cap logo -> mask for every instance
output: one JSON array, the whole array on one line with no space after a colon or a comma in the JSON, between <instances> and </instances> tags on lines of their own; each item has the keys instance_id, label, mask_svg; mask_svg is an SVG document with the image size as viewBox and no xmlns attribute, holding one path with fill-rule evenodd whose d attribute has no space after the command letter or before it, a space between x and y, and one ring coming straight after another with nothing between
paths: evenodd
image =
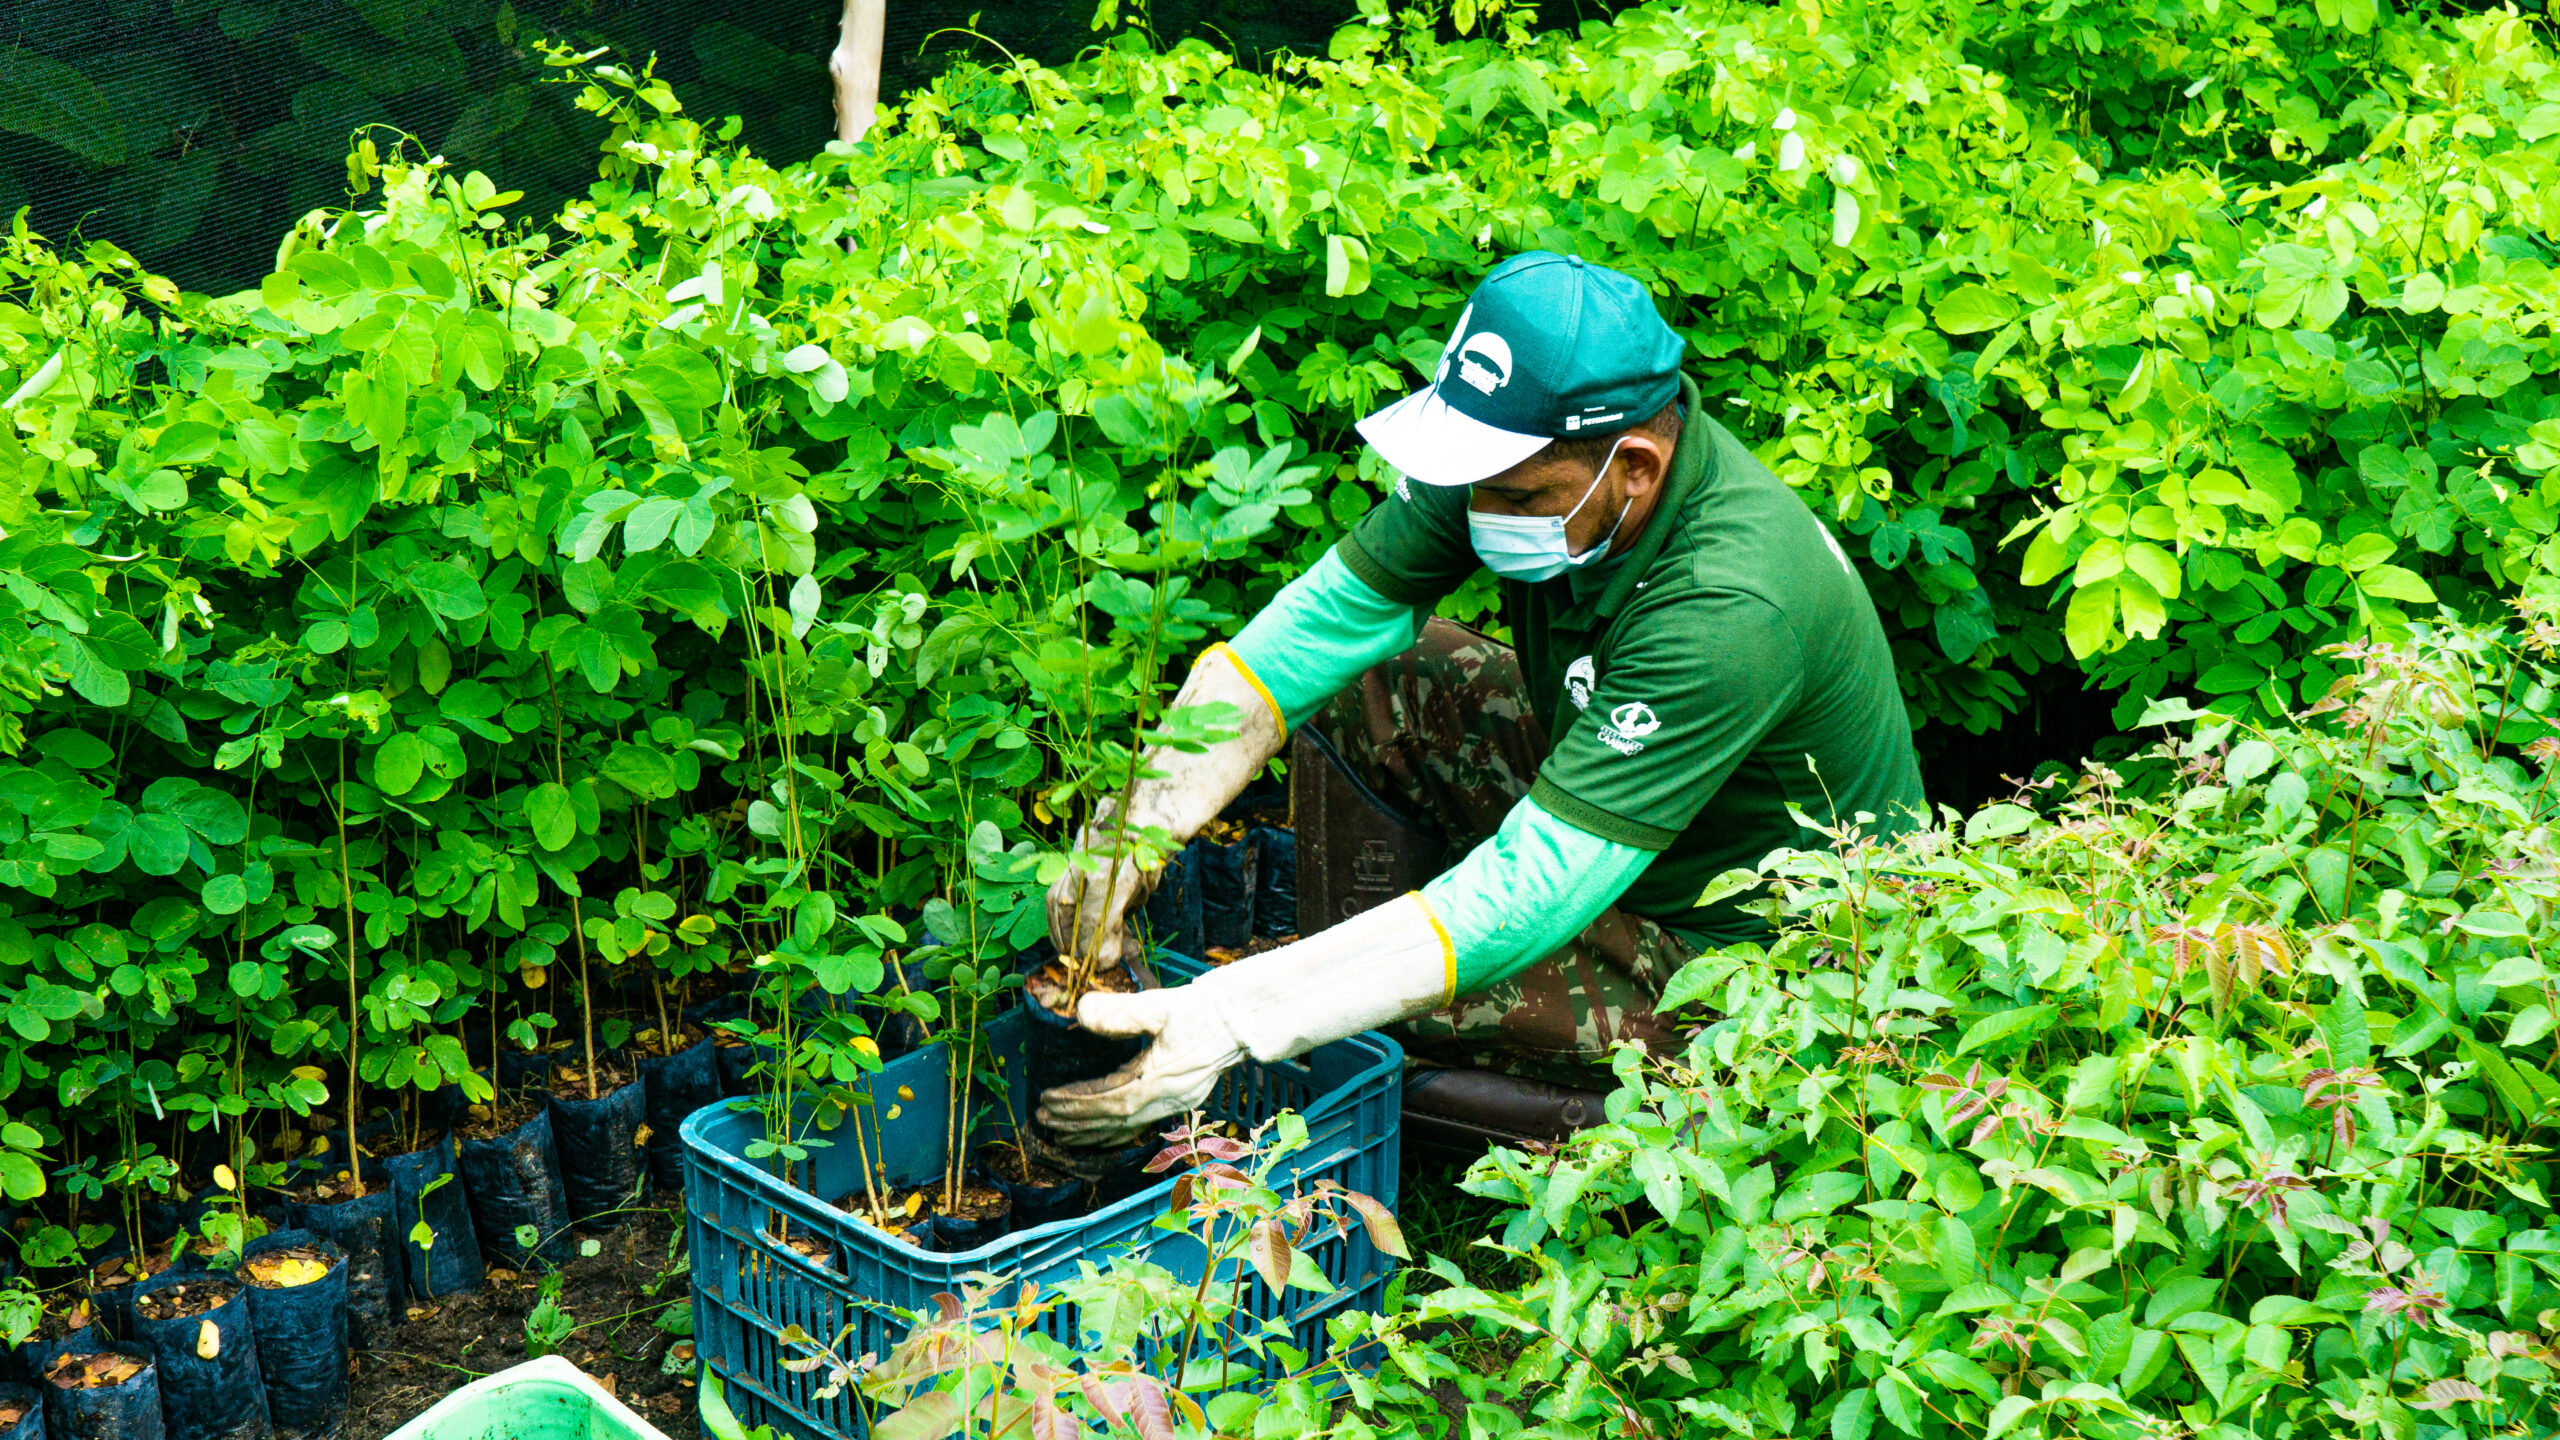
<instances>
[{"instance_id":1,"label":"cap logo","mask_svg":"<svg viewBox=\"0 0 2560 1440\"><path fill-rule=\"evenodd\" d=\"M1459 378L1487 396L1508 383L1513 368L1513 356L1506 340L1494 332L1481 332L1466 339L1459 348Z\"/></svg>"}]
</instances>

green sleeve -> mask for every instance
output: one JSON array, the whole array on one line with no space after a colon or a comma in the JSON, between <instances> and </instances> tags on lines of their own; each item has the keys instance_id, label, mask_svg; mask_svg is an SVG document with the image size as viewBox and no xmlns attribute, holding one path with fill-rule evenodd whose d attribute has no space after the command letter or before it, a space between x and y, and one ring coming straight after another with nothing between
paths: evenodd
<instances>
[{"instance_id":1,"label":"green sleeve","mask_svg":"<svg viewBox=\"0 0 2560 1440\"><path fill-rule=\"evenodd\" d=\"M1446 931L1454 957L1456 995L1475 994L1555 952L1597 918L1656 857L1653 851L1608 840L1559 819L1535 801L1524 799L1510 811L1497 833L1423 888L1423 898Z\"/></svg>"},{"instance_id":2,"label":"green sleeve","mask_svg":"<svg viewBox=\"0 0 2560 1440\"><path fill-rule=\"evenodd\" d=\"M1355 576L1335 551L1328 551L1315 567L1285 587L1233 642L1233 649L1266 690L1292 729L1369 667L1412 646L1420 617L1411 605L1392 601Z\"/></svg>"},{"instance_id":3,"label":"green sleeve","mask_svg":"<svg viewBox=\"0 0 2560 1440\"><path fill-rule=\"evenodd\" d=\"M1335 549L1354 576L1388 599L1429 612L1483 564L1473 549L1466 516L1470 486L1434 487L1400 478L1389 496L1354 525Z\"/></svg>"}]
</instances>

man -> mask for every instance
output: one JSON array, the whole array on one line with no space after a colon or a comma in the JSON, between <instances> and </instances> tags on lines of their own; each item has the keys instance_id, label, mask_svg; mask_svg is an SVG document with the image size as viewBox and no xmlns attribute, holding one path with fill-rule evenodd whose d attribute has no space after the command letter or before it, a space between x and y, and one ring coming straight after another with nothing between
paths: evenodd
<instances>
[{"instance_id":1,"label":"man","mask_svg":"<svg viewBox=\"0 0 2560 1440\"><path fill-rule=\"evenodd\" d=\"M1672 972L1700 950L1760 935L1755 916L1696 902L1715 876L1781 848L1821 843L1787 808L1891 832L1922 811L1919 773L1886 639L1856 569L1805 504L1708 415L1678 367L1682 346L1637 282L1579 258L1530 252L1492 270L1459 318L1431 385L1361 422L1359 432L1402 476L1392 494L1237 636L1200 657L1175 704L1232 703L1244 717L1239 735L1199 753L1155 752L1125 818L1189 838L1259 773L1291 730L1316 718L1359 776L1473 848L1422 889L1174 989L1084 996L1078 1018L1089 1031L1153 1042L1112 1076L1048 1091L1039 1116L1069 1144L1123 1143L1204 1102L1221 1072L1247 1055L1267 1062L1398 1021L1418 1057L1568 1082L1597 1073L1618 1040L1669 1038L1651 1005ZM1115 963L1127 947L1122 918L1152 879L1118 866L1110 882L1069 872L1050 892L1051 929L1063 952ZM1481 564L1497 575L1516 652L1430 616Z\"/></svg>"}]
</instances>

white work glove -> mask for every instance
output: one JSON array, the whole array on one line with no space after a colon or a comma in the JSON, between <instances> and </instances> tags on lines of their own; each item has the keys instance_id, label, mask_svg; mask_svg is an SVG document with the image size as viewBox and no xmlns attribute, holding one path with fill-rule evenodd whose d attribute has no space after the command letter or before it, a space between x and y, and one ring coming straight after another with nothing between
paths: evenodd
<instances>
[{"instance_id":1,"label":"white work glove","mask_svg":"<svg viewBox=\"0 0 2560 1440\"><path fill-rule=\"evenodd\" d=\"M1175 708L1221 702L1235 706L1242 718L1237 736L1196 753L1160 748L1145 752L1144 766L1157 774L1134 785L1126 813L1131 828L1162 827L1178 843L1187 842L1237 795L1278 751L1287 733L1275 705L1229 646L1219 643L1202 654L1173 703ZM1088 960L1096 971L1112 969L1137 948L1126 939L1126 912L1160 877L1160 868L1145 868L1126 858L1099 858L1097 870L1070 868L1048 887L1047 906L1051 937L1061 956ZM1106 811L1080 834L1077 848L1092 851L1112 845L1118 825Z\"/></svg>"},{"instance_id":2,"label":"white work glove","mask_svg":"<svg viewBox=\"0 0 2560 1440\"><path fill-rule=\"evenodd\" d=\"M1248 1055L1263 1062L1292 1058L1323 1044L1440 1008L1453 999L1455 960L1443 929L1419 893L1411 893L1298 942L1234 962L1179 987L1127 994L1087 992L1077 1011L1083 1029L1108 1037L1151 1036L1150 1046L1127 1065L1099 1079L1054 1087L1041 1097L1037 1117L1064 1145L1089 1146L1128 1144L1164 1121L1202 1107L1224 1071Z\"/></svg>"}]
</instances>

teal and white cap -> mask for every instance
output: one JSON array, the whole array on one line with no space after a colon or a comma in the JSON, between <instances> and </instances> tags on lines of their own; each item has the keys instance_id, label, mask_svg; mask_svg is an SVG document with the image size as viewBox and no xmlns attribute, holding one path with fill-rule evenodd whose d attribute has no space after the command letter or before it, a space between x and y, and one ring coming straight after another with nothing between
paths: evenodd
<instances>
[{"instance_id":1,"label":"teal and white cap","mask_svg":"<svg viewBox=\"0 0 2560 1440\"><path fill-rule=\"evenodd\" d=\"M1469 485L1517 465L1559 437L1611 435L1647 420L1677 395L1683 341L1663 322L1644 286L1621 273L1576 257L1538 251L1517 255L1493 269L1477 287L1442 352L1432 384L1363 419L1356 429L1387 462L1412 479L1438 486Z\"/></svg>"}]
</instances>

